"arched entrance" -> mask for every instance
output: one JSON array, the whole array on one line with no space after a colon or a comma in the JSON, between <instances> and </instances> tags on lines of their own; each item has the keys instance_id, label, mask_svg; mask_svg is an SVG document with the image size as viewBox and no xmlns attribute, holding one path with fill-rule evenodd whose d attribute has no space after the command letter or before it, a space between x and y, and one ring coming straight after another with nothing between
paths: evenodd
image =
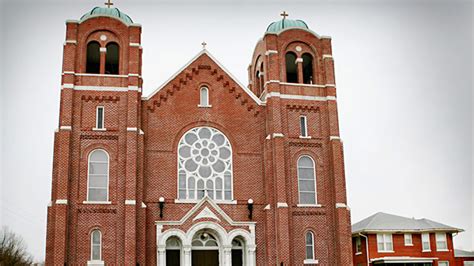
<instances>
[{"instance_id":1,"label":"arched entrance","mask_svg":"<svg viewBox=\"0 0 474 266\"><path fill-rule=\"evenodd\" d=\"M202 230L194 235L192 242L192 266L219 266L219 244L216 237L212 233L205 230Z\"/></svg>"}]
</instances>

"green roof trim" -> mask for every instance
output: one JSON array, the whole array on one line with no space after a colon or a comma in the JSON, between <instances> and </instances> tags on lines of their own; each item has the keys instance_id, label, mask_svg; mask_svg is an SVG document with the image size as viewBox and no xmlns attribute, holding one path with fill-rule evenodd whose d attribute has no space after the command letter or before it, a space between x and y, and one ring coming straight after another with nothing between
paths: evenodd
<instances>
[{"instance_id":1,"label":"green roof trim","mask_svg":"<svg viewBox=\"0 0 474 266\"><path fill-rule=\"evenodd\" d=\"M266 33L277 33L287 28L300 28L309 29L309 28L305 22L301 20L282 19L282 20L277 21L270 24L267 28Z\"/></svg>"},{"instance_id":2,"label":"green roof trim","mask_svg":"<svg viewBox=\"0 0 474 266\"><path fill-rule=\"evenodd\" d=\"M99 7L94 7L91 11L85 14L80 18L80 22L87 20L89 18L99 16L104 16L113 17L117 18L122 21L126 24L129 25L129 24L133 24L133 20L126 14L122 12L117 8Z\"/></svg>"}]
</instances>

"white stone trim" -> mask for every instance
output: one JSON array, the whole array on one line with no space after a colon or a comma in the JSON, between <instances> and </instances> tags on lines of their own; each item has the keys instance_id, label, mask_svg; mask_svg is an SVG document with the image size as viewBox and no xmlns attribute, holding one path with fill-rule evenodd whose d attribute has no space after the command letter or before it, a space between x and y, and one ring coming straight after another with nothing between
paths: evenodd
<instances>
[{"instance_id":1,"label":"white stone trim","mask_svg":"<svg viewBox=\"0 0 474 266\"><path fill-rule=\"evenodd\" d=\"M323 86L328 87L336 87L336 85L334 84L326 84Z\"/></svg>"},{"instance_id":2,"label":"white stone trim","mask_svg":"<svg viewBox=\"0 0 474 266\"><path fill-rule=\"evenodd\" d=\"M303 58L296 58L295 63L302 63L303 62Z\"/></svg>"},{"instance_id":3,"label":"white stone trim","mask_svg":"<svg viewBox=\"0 0 474 266\"><path fill-rule=\"evenodd\" d=\"M136 205L136 200L125 200L125 205Z\"/></svg>"},{"instance_id":4,"label":"white stone trim","mask_svg":"<svg viewBox=\"0 0 474 266\"><path fill-rule=\"evenodd\" d=\"M175 78L185 70L192 63L202 55L205 54L220 68L251 98L259 105L264 105L264 103L251 91L245 86L234 76L211 54L205 49L204 49L200 52L180 69L166 81L147 97L143 97L143 99L148 100L154 96L157 93L166 86Z\"/></svg>"},{"instance_id":5,"label":"white stone trim","mask_svg":"<svg viewBox=\"0 0 474 266\"><path fill-rule=\"evenodd\" d=\"M129 73L128 76L131 77L142 77L137 73Z\"/></svg>"},{"instance_id":6,"label":"white stone trim","mask_svg":"<svg viewBox=\"0 0 474 266\"><path fill-rule=\"evenodd\" d=\"M330 54L323 54L322 57L324 59L333 59L333 56Z\"/></svg>"},{"instance_id":7,"label":"white stone trim","mask_svg":"<svg viewBox=\"0 0 474 266\"><path fill-rule=\"evenodd\" d=\"M273 133L272 136L274 138L280 138L284 137L284 134L282 133Z\"/></svg>"},{"instance_id":8,"label":"white stone trim","mask_svg":"<svg viewBox=\"0 0 474 266\"><path fill-rule=\"evenodd\" d=\"M100 47L99 51L101 52L105 52L103 53L107 52L107 48L105 47Z\"/></svg>"},{"instance_id":9,"label":"white stone trim","mask_svg":"<svg viewBox=\"0 0 474 266\"><path fill-rule=\"evenodd\" d=\"M143 130L141 129L140 128L139 133L140 135L144 135L145 134Z\"/></svg>"},{"instance_id":10,"label":"white stone trim","mask_svg":"<svg viewBox=\"0 0 474 266\"><path fill-rule=\"evenodd\" d=\"M270 134L266 136L266 139L269 140L271 139L271 134Z\"/></svg>"},{"instance_id":11,"label":"white stone trim","mask_svg":"<svg viewBox=\"0 0 474 266\"><path fill-rule=\"evenodd\" d=\"M66 83L62 85L62 89L74 89L75 85L74 84Z\"/></svg>"},{"instance_id":12,"label":"white stone trim","mask_svg":"<svg viewBox=\"0 0 474 266\"><path fill-rule=\"evenodd\" d=\"M105 128L94 128L96 127L92 128L92 131L107 131L107 129Z\"/></svg>"},{"instance_id":13,"label":"white stone trim","mask_svg":"<svg viewBox=\"0 0 474 266\"><path fill-rule=\"evenodd\" d=\"M294 86L303 87L301 86L306 87L312 87L323 88L327 87L325 85L317 84L312 84L296 83L280 82L278 82L282 85Z\"/></svg>"},{"instance_id":14,"label":"white stone trim","mask_svg":"<svg viewBox=\"0 0 474 266\"><path fill-rule=\"evenodd\" d=\"M128 90L131 91L139 91L139 87L137 86L128 86Z\"/></svg>"},{"instance_id":15,"label":"white stone trim","mask_svg":"<svg viewBox=\"0 0 474 266\"><path fill-rule=\"evenodd\" d=\"M138 130L138 128L136 127L127 127L127 129L126 130L130 132L137 132Z\"/></svg>"},{"instance_id":16,"label":"white stone trim","mask_svg":"<svg viewBox=\"0 0 474 266\"><path fill-rule=\"evenodd\" d=\"M320 204L297 204L297 207L306 208L320 208L323 206Z\"/></svg>"},{"instance_id":17,"label":"white stone trim","mask_svg":"<svg viewBox=\"0 0 474 266\"><path fill-rule=\"evenodd\" d=\"M198 104L197 106L200 108L210 108L213 106L211 105L204 105Z\"/></svg>"},{"instance_id":18,"label":"white stone trim","mask_svg":"<svg viewBox=\"0 0 474 266\"><path fill-rule=\"evenodd\" d=\"M105 262L101 260L89 260L88 262L87 260L87 265L90 266L100 266L105 265Z\"/></svg>"},{"instance_id":19,"label":"white stone trim","mask_svg":"<svg viewBox=\"0 0 474 266\"><path fill-rule=\"evenodd\" d=\"M300 95L286 94L282 94L278 92L271 92L266 95L266 99L273 97L277 97L282 99L301 100L321 101L336 100L336 97L332 96L312 96Z\"/></svg>"},{"instance_id":20,"label":"white stone trim","mask_svg":"<svg viewBox=\"0 0 474 266\"><path fill-rule=\"evenodd\" d=\"M207 218L213 219L218 221L220 222L221 220L207 207L205 207L202 211L193 218L193 222L200 219Z\"/></svg>"},{"instance_id":21,"label":"white stone trim","mask_svg":"<svg viewBox=\"0 0 474 266\"><path fill-rule=\"evenodd\" d=\"M53 201L49 201L47 205L47 207L51 207L53 205Z\"/></svg>"},{"instance_id":22,"label":"white stone trim","mask_svg":"<svg viewBox=\"0 0 474 266\"><path fill-rule=\"evenodd\" d=\"M305 259L304 262L304 264L319 264L319 261L314 259Z\"/></svg>"},{"instance_id":23,"label":"white stone trim","mask_svg":"<svg viewBox=\"0 0 474 266\"><path fill-rule=\"evenodd\" d=\"M299 136L300 139L310 139L313 137L309 136Z\"/></svg>"},{"instance_id":24,"label":"white stone trim","mask_svg":"<svg viewBox=\"0 0 474 266\"><path fill-rule=\"evenodd\" d=\"M277 208L288 208L288 204L285 202L277 202Z\"/></svg>"},{"instance_id":25,"label":"white stone trim","mask_svg":"<svg viewBox=\"0 0 474 266\"><path fill-rule=\"evenodd\" d=\"M99 77L103 77L120 78L126 78L129 76L127 75L123 75L107 74L100 74L84 73L75 73L76 76L82 76Z\"/></svg>"},{"instance_id":26,"label":"white stone trim","mask_svg":"<svg viewBox=\"0 0 474 266\"><path fill-rule=\"evenodd\" d=\"M344 203L337 203L335 204L336 208L347 208L347 205Z\"/></svg>"},{"instance_id":27,"label":"white stone trim","mask_svg":"<svg viewBox=\"0 0 474 266\"><path fill-rule=\"evenodd\" d=\"M73 71L63 71L62 75L66 74L70 74L74 75L76 73Z\"/></svg>"},{"instance_id":28,"label":"white stone trim","mask_svg":"<svg viewBox=\"0 0 474 266\"><path fill-rule=\"evenodd\" d=\"M147 206L143 201L141 204L142 209L143 208L147 208Z\"/></svg>"},{"instance_id":29,"label":"white stone trim","mask_svg":"<svg viewBox=\"0 0 474 266\"><path fill-rule=\"evenodd\" d=\"M89 204L104 205L110 205L111 203L111 201L84 201L81 203L85 204Z\"/></svg>"},{"instance_id":30,"label":"white stone trim","mask_svg":"<svg viewBox=\"0 0 474 266\"><path fill-rule=\"evenodd\" d=\"M278 54L278 51L276 50L267 50L265 53L266 56L273 54Z\"/></svg>"},{"instance_id":31,"label":"white stone trim","mask_svg":"<svg viewBox=\"0 0 474 266\"><path fill-rule=\"evenodd\" d=\"M340 140L340 136L330 136L330 140Z\"/></svg>"},{"instance_id":32,"label":"white stone trim","mask_svg":"<svg viewBox=\"0 0 474 266\"><path fill-rule=\"evenodd\" d=\"M134 47L141 47L140 43L134 43L130 42L129 45L129 46Z\"/></svg>"},{"instance_id":33,"label":"white stone trim","mask_svg":"<svg viewBox=\"0 0 474 266\"><path fill-rule=\"evenodd\" d=\"M337 100L335 96L327 96L327 100L331 100L336 101Z\"/></svg>"},{"instance_id":34,"label":"white stone trim","mask_svg":"<svg viewBox=\"0 0 474 266\"><path fill-rule=\"evenodd\" d=\"M271 209L271 205L269 204L267 204L264 208L264 210L270 210Z\"/></svg>"},{"instance_id":35,"label":"white stone trim","mask_svg":"<svg viewBox=\"0 0 474 266\"><path fill-rule=\"evenodd\" d=\"M67 44L77 44L77 41L75 40L66 40L64 44L66 45Z\"/></svg>"},{"instance_id":36,"label":"white stone trim","mask_svg":"<svg viewBox=\"0 0 474 266\"><path fill-rule=\"evenodd\" d=\"M70 130L68 131L72 130L72 127L71 126L60 126L60 130Z\"/></svg>"},{"instance_id":37,"label":"white stone trim","mask_svg":"<svg viewBox=\"0 0 474 266\"><path fill-rule=\"evenodd\" d=\"M68 204L68 200L66 199L58 199L54 202L58 205L66 205Z\"/></svg>"},{"instance_id":38,"label":"white stone trim","mask_svg":"<svg viewBox=\"0 0 474 266\"><path fill-rule=\"evenodd\" d=\"M200 202L202 200L192 199L176 199L175 198L174 203L181 204L195 204ZM235 205L237 204L237 200L228 201L224 200L213 200L218 204L231 205Z\"/></svg>"}]
</instances>

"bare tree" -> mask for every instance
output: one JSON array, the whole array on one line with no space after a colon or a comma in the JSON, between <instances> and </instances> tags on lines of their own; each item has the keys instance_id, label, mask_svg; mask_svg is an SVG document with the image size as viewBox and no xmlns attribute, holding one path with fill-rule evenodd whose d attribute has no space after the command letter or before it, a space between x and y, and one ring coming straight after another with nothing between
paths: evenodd
<instances>
[{"instance_id":1,"label":"bare tree","mask_svg":"<svg viewBox=\"0 0 474 266\"><path fill-rule=\"evenodd\" d=\"M33 263L33 259L31 255L27 252L27 248L21 236L18 235L11 231L6 227L2 227L0 231L0 266L21 265L30 265Z\"/></svg>"}]
</instances>

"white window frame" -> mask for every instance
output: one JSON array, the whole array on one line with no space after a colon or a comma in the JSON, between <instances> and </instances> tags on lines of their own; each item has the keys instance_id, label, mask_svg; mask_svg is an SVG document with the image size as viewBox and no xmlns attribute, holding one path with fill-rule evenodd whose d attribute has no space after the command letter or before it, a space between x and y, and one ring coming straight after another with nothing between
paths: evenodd
<instances>
[{"instance_id":1,"label":"white window frame","mask_svg":"<svg viewBox=\"0 0 474 266\"><path fill-rule=\"evenodd\" d=\"M435 234L436 238L436 250L439 251L448 251L448 247L447 234L445 233L437 233ZM438 242L444 242L446 247L444 248L439 248ZM445 239L442 239L443 238Z\"/></svg>"},{"instance_id":2,"label":"white window frame","mask_svg":"<svg viewBox=\"0 0 474 266\"><path fill-rule=\"evenodd\" d=\"M394 248L392 234L390 233L379 233L376 235L377 241L377 249L379 253L389 253L394 252ZM383 245L383 249L379 249L379 243L382 243ZM387 244L390 243L391 243L391 249L388 249Z\"/></svg>"},{"instance_id":3,"label":"white window frame","mask_svg":"<svg viewBox=\"0 0 474 266\"><path fill-rule=\"evenodd\" d=\"M411 233L405 233L404 236L404 245L407 246L413 246L413 237Z\"/></svg>"},{"instance_id":4,"label":"white window frame","mask_svg":"<svg viewBox=\"0 0 474 266\"><path fill-rule=\"evenodd\" d=\"M201 86L199 90L199 102L198 107L207 108L213 107L210 105L210 101L209 96L210 96L209 89L207 86ZM203 96L202 94L205 90L206 98L204 102Z\"/></svg>"},{"instance_id":5,"label":"white window frame","mask_svg":"<svg viewBox=\"0 0 474 266\"><path fill-rule=\"evenodd\" d=\"M306 115L300 115L299 118L299 122L300 134L299 138L311 139L310 138L312 137L309 135L308 126L307 120L308 120Z\"/></svg>"},{"instance_id":6,"label":"white window frame","mask_svg":"<svg viewBox=\"0 0 474 266\"><path fill-rule=\"evenodd\" d=\"M89 204L110 204L109 197L110 167L110 156L108 152L106 150L102 149L94 149L89 153L87 163L87 192L86 199L87 200L82 203ZM90 171L91 155L96 151L102 151L106 154L107 158L107 185L106 190L107 188L107 194L106 192L107 197L105 201L93 201L89 200L89 192L90 186L89 188Z\"/></svg>"},{"instance_id":7,"label":"white window frame","mask_svg":"<svg viewBox=\"0 0 474 266\"><path fill-rule=\"evenodd\" d=\"M438 264L438 266L449 266L449 261L439 261ZM442 265L443 264L445 265Z\"/></svg>"},{"instance_id":8,"label":"white window frame","mask_svg":"<svg viewBox=\"0 0 474 266\"><path fill-rule=\"evenodd\" d=\"M312 206L317 207L321 206L318 203L317 185L316 164L316 163L313 158L309 155L304 154L300 156L297 161L297 172L298 192L298 202L297 206L300 207L308 207ZM314 204L308 203L302 203L301 200L301 192L312 192L310 191L301 191L300 186L300 171L299 162L302 157L307 157L312 160L313 167L314 189L315 202ZM308 179L302 179L305 180L310 180Z\"/></svg>"},{"instance_id":9,"label":"white window frame","mask_svg":"<svg viewBox=\"0 0 474 266\"><path fill-rule=\"evenodd\" d=\"M318 264L318 260L315 259L314 242L315 244L314 233L311 231L307 231L306 230L304 239L305 241L305 257L304 264ZM307 248L310 247L312 252L310 258L308 255ZM312 237L311 238L311 244L307 244L308 236Z\"/></svg>"},{"instance_id":10,"label":"white window frame","mask_svg":"<svg viewBox=\"0 0 474 266\"><path fill-rule=\"evenodd\" d=\"M95 128L94 126L93 130L98 131L106 131L105 124L105 107L103 106L97 106L96 109L96 117ZM100 126L99 123L99 109L102 109L102 123Z\"/></svg>"},{"instance_id":11,"label":"white window frame","mask_svg":"<svg viewBox=\"0 0 474 266\"><path fill-rule=\"evenodd\" d=\"M430 234L428 233L422 233L421 236L422 248L422 252L431 252L431 251ZM426 249L424 248L424 244L425 242L428 243L428 249ZM426 240L428 241L425 241Z\"/></svg>"},{"instance_id":12,"label":"white window frame","mask_svg":"<svg viewBox=\"0 0 474 266\"><path fill-rule=\"evenodd\" d=\"M355 240L356 253L354 254L358 255L362 253L361 238L360 236L357 236Z\"/></svg>"},{"instance_id":13,"label":"white window frame","mask_svg":"<svg viewBox=\"0 0 474 266\"><path fill-rule=\"evenodd\" d=\"M103 244L102 238L102 234L101 230L97 229L95 229L91 231L90 236L90 259L87 263L87 265L104 265L104 263L102 257L102 242ZM98 243L99 249L99 259L94 259L93 256L93 252L94 246L98 246L93 243L93 238L94 232L98 232L99 234L99 245Z\"/></svg>"}]
</instances>

